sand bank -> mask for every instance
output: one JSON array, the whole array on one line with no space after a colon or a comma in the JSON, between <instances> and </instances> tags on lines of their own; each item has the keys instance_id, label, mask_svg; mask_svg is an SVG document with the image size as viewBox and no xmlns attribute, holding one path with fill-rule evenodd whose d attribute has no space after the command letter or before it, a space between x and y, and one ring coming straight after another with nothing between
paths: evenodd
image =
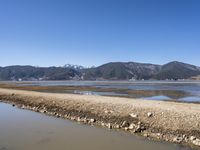
<instances>
[{"instance_id":1,"label":"sand bank","mask_svg":"<svg viewBox=\"0 0 200 150\"><path fill-rule=\"evenodd\" d=\"M49 93L45 93L29 91L6 89L0 88L0 99L5 102L11 103L19 107L32 110L50 115L55 115L55 116L77 121L84 123L89 124L105 127L112 129L119 129L124 130L131 133L138 134L145 136L149 138L163 140L182 144L191 146L197 148L200 146L200 105L198 104L179 103L171 102L142 100L125 98L111 97L87 95L63 94Z\"/></svg>"}]
</instances>

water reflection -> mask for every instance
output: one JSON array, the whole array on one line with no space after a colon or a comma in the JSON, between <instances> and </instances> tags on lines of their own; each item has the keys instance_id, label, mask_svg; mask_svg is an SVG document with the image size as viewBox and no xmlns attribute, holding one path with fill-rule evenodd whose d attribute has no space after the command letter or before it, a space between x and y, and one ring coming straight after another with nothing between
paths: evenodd
<instances>
[{"instance_id":1,"label":"water reflection","mask_svg":"<svg viewBox=\"0 0 200 150\"><path fill-rule=\"evenodd\" d=\"M200 102L200 82L184 81L133 81L135 82L127 81L39 81L35 82L14 82L19 87L26 86L25 90L32 90L45 92L68 93L82 94L89 95L96 95L113 96L117 96L134 98L138 98L151 99L156 98L156 100L166 100L166 97L168 97L168 100L173 100L188 102ZM11 83L13 82L8 82Z\"/></svg>"},{"instance_id":2,"label":"water reflection","mask_svg":"<svg viewBox=\"0 0 200 150\"><path fill-rule=\"evenodd\" d=\"M74 150L100 150L104 149L115 150L129 149L136 150L153 150L157 149L168 150L185 150L188 148L183 148L176 145L171 144L167 143L155 142L143 139L144 138L134 136L123 132L109 131L107 129L97 128L85 125L81 125L70 121L60 119L46 116L42 114L24 110L20 110L16 108L14 108L7 104L0 103L0 150L67 150L65 149Z\"/></svg>"}]
</instances>

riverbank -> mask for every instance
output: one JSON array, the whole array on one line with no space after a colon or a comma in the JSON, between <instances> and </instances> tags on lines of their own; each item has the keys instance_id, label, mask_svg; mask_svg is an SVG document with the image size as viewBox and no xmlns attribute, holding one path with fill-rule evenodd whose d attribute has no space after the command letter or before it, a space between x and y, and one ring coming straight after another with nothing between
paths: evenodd
<instances>
[{"instance_id":1,"label":"riverbank","mask_svg":"<svg viewBox=\"0 0 200 150\"><path fill-rule=\"evenodd\" d=\"M61 150L65 149L74 150L108 150L106 149L113 150L131 149L140 150L156 150L154 149L163 150L191 150L191 149L173 144L165 142L153 141L140 136L132 135L126 132L120 131L110 130L105 128L101 128L94 126L85 125L81 123L60 118L53 117L27 110L20 109L9 104L1 103L0 104L0 150Z\"/></svg>"},{"instance_id":2,"label":"riverbank","mask_svg":"<svg viewBox=\"0 0 200 150\"><path fill-rule=\"evenodd\" d=\"M100 126L112 129L120 129L132 133L143 135L143 136L157 140L161 140L173 142L193 147L199 149L200 145L200 109L199 104L193 104L181 103L158 101L150 101L124 98L100 96L67 94L45 93L29 91L20 90L4 89L0 88L0 97L1 101L14 104L12 106L17 106L21 108L28 109L39 112L80 122L88 124Z\"/></svg>"},{"instance_id":3,"label":"riverbank","mask_svg":"<svg viewBox=\"0 0 200 150\"><path fill-rule=\"evenodd\" d=\"M108 95L105 94L109 94L109 96L122 97L131 98L136 98L149 97L161 95L168 97L171 101L175 100L189 96L191 96L191 94L187 92L179 90L166 90L156 89L158 90L152 89L151 90L137 89L137 90L125 88L107 87L106 86L102 87L87 85L88 86L78 85L72 85L68 86L64 85L53 85L43 86L31 84L31 82L27 83L21 82L0 82L0 88L13 89L31 91L43 92L54 93L61 93L78 94L85 93L91 93L93 92L104 96L108 96Z\"/></svg>"}]
</instances>

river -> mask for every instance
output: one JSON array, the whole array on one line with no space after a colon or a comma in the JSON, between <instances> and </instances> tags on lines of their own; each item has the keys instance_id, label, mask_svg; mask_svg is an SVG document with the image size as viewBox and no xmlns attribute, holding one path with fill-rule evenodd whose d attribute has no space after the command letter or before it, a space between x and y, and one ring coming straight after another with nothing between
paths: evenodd
<instances>
[{"instance_id":1,"label":"river","mask_svg":"<svg viewBox=\"0 0 200 150\"><path fill-rule=\"evenodd\" d=\"M163 150L190 150L174 144L163 142L156 142L133 135L120 131L116 132L116 131L80 124L70 121L62 119L52 117L42 114L26 110L19 109L8 104L0 103L0 150L95 150L120 150L124 149L141 150L156 150L154 149Z\"/></svg>"}]
</instances>

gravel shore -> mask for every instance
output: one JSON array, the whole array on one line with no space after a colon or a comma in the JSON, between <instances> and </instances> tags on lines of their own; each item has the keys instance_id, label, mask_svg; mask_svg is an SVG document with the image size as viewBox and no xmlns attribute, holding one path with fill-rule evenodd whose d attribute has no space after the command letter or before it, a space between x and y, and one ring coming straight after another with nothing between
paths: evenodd
<instances>
[{"instance_id":1,"label":"gravel shore","mask_svg":"<svg viewBox=\"0 0 200 150\"><path fill-rule=\"evenodd\" d=\"M10 103L21 108L28 109L38 112L44 113L48 115L51 115L77 121L84 123L89 124L105 127L111 129L119 129L124 130L131 133L138 134L156 140L162 140L177 143L184 145L189 146L196 149L200 149L200 104L182 103L158 101L142 100L126 98L111 97L101 96L83 95L67 94L45 93L29 91L20 90L4 89L0 88L0 101Z\"/></svg>"}]
</instances>

